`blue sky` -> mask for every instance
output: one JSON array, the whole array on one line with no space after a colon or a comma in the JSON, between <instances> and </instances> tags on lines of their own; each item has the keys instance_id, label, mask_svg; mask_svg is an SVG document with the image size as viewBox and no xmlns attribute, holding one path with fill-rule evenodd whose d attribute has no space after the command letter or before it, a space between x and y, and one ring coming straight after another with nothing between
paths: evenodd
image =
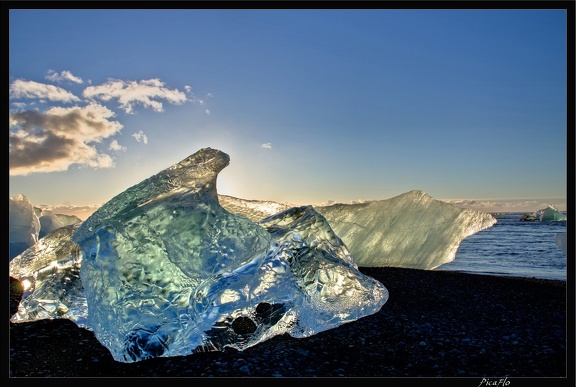
<instances>
[{"instance_id":1,"label":"blue sky","mask_svg":"<svg viewBox=\"0 0 576 387\"><path fill-rule=\"evenodd\" d=\"M535 211L546 201L565 207L567 183L567 77L567 10L417 10L244 10L153 10L45 10L10 9L9 14L10 148L10 195L24 193L34 205L100 205L131 186L208 146L229 153L232 162L218 176L218 192L241 198L306 204L386 199L417 188L437 199L483 200L492 203L529 203Z\"/></svg>"}]
</instances>

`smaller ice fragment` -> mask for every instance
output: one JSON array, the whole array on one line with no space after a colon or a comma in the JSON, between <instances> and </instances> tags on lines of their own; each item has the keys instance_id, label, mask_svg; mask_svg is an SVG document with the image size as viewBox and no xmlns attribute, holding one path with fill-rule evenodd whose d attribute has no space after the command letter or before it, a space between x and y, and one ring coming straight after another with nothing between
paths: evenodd
<instances>
[{"instance_id":1,"label":"smaller ice fragment","mask_svg":"<svg viewBox=\"0 0 576 387\"><path fill-rule=\"evenodd\" d=\"M560 232L562 233L557 233L555 236L555 243L558 248L565 254L567 254L567 233L565 232Z\"/></svg>"},{"instance_id":2,"label":"smaller ice fragment","mask_svg":"<svg viewBox=\"0 0 576 387\"><path fill-rule=\"evenodd\" d=\"M536 216L538 217L541 222L560 221L565 221L567 216L563 214L554 207L550 205L547 208L539 210L536 212Z\"/></svg>"},{"instance_id":3,"label":"smaller ice fragment","mask_svg":"<svg viewBox=\"0 0 576 387\"><path fill-rule=\"evenodd\" d=\"M362 267L401 267L431 270L454 260L458 247L463 239L493 225L498 221L490 214L470 209L460 208L452 204L434 199L422 191L414 190L390 199L357 204L337 204L328 206L316 207L317 211L327 219L335 232L345 243L358 265Z\"/></svg>"},{"instance_id":4,"label":"smaller ice fragment","mask_svg":"<svg viewBox=\"0 0 576 387\"><path fill-rule=\"evenodd\" d=\"M85 327L87 312L86 299L80 277L80 271L82 260L82 256L79 246L70 240L72 235L81 224L77 223L59 228L40 239L38 242L10 261L9 268L9 275L19 280L23 286L23 292L18 311L11 318L11 322L22 322L56 318L65 318L71 320L81 327Z\"/></svg>"},{"instance_id":5,"label":"smaller ice fragment","mask_svg":"<svg viewBox=\"0 0 576 387\"><path fill-rule=\"evenodd\" d=\"M40 230L40 221L29 199L24 194L17 194L9 198L9 238L10 260L21 253L29 247L33 245L38 241L38 237Z\"/></svg>"}]
</instances>

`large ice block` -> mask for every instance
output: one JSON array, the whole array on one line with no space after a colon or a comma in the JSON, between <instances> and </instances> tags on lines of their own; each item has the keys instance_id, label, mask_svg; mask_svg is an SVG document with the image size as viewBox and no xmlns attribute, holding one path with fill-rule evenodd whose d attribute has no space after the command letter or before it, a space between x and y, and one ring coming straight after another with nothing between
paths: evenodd
<instances>
[{"instance_id":1,"label":"large ice block","mask_svg":"<svg viewBox=\"0 0 576 387\"><path fill-rule=\"evenodd\" d=\"M338 204L322 207L316 207L317 211L327 219L335 233L343 240L359 267L381 267L386 266L412 268L430 270L454 260L458 247L463 239L495 224L497 220L490 214L470 209L460 208L449 203L434 199L420 190L413 190L390 199L357 204Z\"/></svg>"},{"instance_id":2,"label":"large ice block","mask_svg":"<svg viewBox=\"0 0 576 387\"><path fill-rule=\"evenodd\" d=\"M287 333L295 337L306 337L379 311L388 299L388 290L378 281L359 272L345 245L334 233L326 220L311 207L293 208L256 223L243 216L231 213L220 206L216 189L217 174L230 163L227 153L205 147L186 159L130 188L110 200L79 226L68 240L60 240L60 246L71 243L71 251L54 251L44 243L34 255L29 249L11 265L11 274L22 281L33 278L32 284L12 321L19 322L45 318L70 318L80 326L94 331L98 340L109 349L116 361L133 362L150 358L186 355L200 351L213 351L231 347L242 350L277 335ZM54 240L53 234L71 228L61 228L41 239ZM74 277L74 289L68 287L66 278Z\"/></svg>"},{"instance_id":3,"label":"large ice block","mask_svg":"<svg viewBox=\"0 0 576 387\"><path fill-rule=\"evenodd\" d=\"M357 265L367 267L400 267L430 270L454 260L455 255L462 240L469 236L494 225L497 220L493 215L470 209L463 209L452 204L434 199L420 190L413 190L390 199L351 204L340 203L327 206L313 206L316 210L326 218L334 232L341 238L351 253ZM276 210L289 207L280 203L250 200L221 196L222 206L228 210L245 216L256 221L273 214Z\"/></svg>"}]
</instances>

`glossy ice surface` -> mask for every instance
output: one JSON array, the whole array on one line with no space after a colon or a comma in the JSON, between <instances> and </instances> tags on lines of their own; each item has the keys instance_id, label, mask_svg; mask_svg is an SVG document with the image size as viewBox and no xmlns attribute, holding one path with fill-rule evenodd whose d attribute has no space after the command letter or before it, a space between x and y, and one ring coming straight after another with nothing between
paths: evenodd
<instances>
[{"instance_id":1,"label":"glossy ice surface","mask_svg":"<svg viewBox=\"0 0 576 387\"><path fill-rule=\"evenodd\" d=\"M227 346L242 350L277 335L287 333L295 337L306 337L378 311L388 299L388 291L381 283L359 272L349 251L324 218L309 206L291 208L256 223L243 216L231 213L220 206L216 189L217 174L230 163L228 154L209 148L204 149L117 195L81 224L68 241L73 248L56 250L49 248L39 249L34 260L15 259L10 268L11 276L32 281L13 321L19 322L48 318L69 318L81 326L91 330L118 362L134 362L149 358L185 355L200 351L222 350ZM65 237L58 239L61 247L66 245ZM56 241L51 233L44 238ZM48 270L52 275L39 275Z\"/></svg>"},{"instance_id":2,"label":"glossy ice surface","mask_svg":"<svg viewBox=\"0 0 576 387\"><path fill-rule=\"evenodd\" d=\"M490 214L470 209L460 208L452 204L434 199L422 191L413 190L390 199L358 204L340 204L317 208L348 247L360 267L375 267L390 266L431 270L454 260L460 243L467 237L492 226L498 221Z\"/></svg>"}]
</instances>

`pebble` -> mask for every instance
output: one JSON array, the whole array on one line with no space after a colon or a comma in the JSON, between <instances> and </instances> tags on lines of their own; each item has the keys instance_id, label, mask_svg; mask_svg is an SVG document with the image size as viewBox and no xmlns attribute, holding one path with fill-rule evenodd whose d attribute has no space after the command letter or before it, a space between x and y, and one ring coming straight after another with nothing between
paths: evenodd
<instances>
[{"instance_id":1,"label":"pebble","mask_svg":"<svg viewBox=\"0 0 576 387\"><path fill-rule=\"evenodd\" d=\"M421 287L413 287L413 276L432 279L439 277L452 278L448 272L421 272L409 270L406 276L395 274L397 269L387 268L381 277L394 297L377 313L308 338L299 339L279 336L243 352L229 351L209 353L199 353L181 357L152 359L132 364L115 363L106 348L101 347L94 338L72 324L55 321L41 321L22 325L10 323L10 363L9 376L14 377L84 377L89 375L119 377L183 376L192 377L208 376L219 377L370 377L374 376L383 377L474 377L477 385L485 374L497 374L500 378L509 375L516 377L562 377L566 375L566 329L561 323L567 316L557 305L565 305L565 289L544 288L544 292L536 285L531 293L535 302L534 308L504 299L506 294L491 290L499 300L478 298L480 305L461 301L461 295L440 311L434 303L420 302L420 298L427 300L430 294L426 281L420 281ZM465 293L499 288L491 278L476 277L458 289ZM502 325L499 318L485 317L488 310L493 311L494 300L511 315L523 317L515 324ZM552 290L552 299L559 301L547 307ZM452 318L437 318L445 311ZM506 286L516 281L507 279L501 286ZM347 350L351 344L357 350ZM65 351L65 356L57 356Z\"/></svg>"}]
</instances>

